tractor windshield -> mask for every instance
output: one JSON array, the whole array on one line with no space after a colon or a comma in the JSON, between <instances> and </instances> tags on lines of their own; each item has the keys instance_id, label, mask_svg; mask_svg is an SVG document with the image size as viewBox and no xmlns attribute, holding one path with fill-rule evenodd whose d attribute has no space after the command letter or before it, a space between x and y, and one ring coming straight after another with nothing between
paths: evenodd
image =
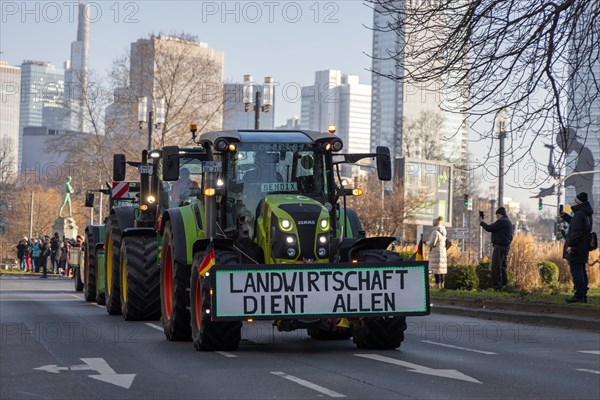
<instances>
[{"instance_id":1,"label":"tractor windshield","mask_svg":"<svg viewBox=\"0 0 600 400\"><path fill-rule=\"evenodd\" d=\"M162 200L164 208L171 208L180 206L197 198L202 179L202 160L206 156L202 155L183 155L180 159L180 175L178 180L173 182L161 182L162 188L161 192L164 193ZM159 169L159 174L162 172Z\"/></svg>"},{"instance_id":2,"label":"tractor windshield","mask_svg":"<svg viewBox=\"0 0 600 400\"><path fill-rule=\"evenodd\" d=\"M228 210L228 216L233 217L245 216L249 220L255 220L258 205L262 199L271 194L290 194L307 196L323 203L326 201L328 188L326 175L325 156L316 143L240 143L236 153L229 153L227 164L227 181L228 185L227 194L228 205L233 207Z\"/></svg>"}]
</instances>

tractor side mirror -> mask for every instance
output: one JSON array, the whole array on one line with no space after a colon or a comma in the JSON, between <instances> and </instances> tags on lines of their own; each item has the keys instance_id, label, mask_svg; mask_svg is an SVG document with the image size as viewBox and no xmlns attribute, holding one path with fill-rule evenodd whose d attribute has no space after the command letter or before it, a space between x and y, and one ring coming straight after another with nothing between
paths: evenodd
<instances>
[{"instance_id":1,"label":"tractor side mirror","mask_svg":"<svg viewBox=\"0 0 600 400\"><path fill-rule=\"evenodd\" d=\"M123 154L114 154L113 159L113 181L124 181L126 176L126 156Z\"/></svg>"},{"instance_id":2,"label":"tractor side mirror","mask_svg":"<svg viewBox=\"0 0 600 400\"><path fill-rule=\"evenodd\" d=\"M162 152L163 161L162 172L162 181L175 181L179 179L180 160L179 157L179 146L164 146Z\"/></svg>"},{"instance_id":3,"label":"tractor side mirror","mask_svg":"<svg viewBox=\"0 0 600 400\"><path fill-rule=\"evenodd\" d=\"M93 207L94 205L94 194L92 193L86 193L85 200L85 207Z\"/></svg>"},{"instance_id":4,"label":"tractor side mirror","mask_svg":"<svg viewBox=\"0 0 600 400\"><path fill-rule=\"evenodd\" d=\"M388 147L382 146L377 146L376 150L377 156L377 160L376 160L378 176L379 180L386 181L390 181L392 178L391 165L390 152Z\"/></svg>"}]
</instances>

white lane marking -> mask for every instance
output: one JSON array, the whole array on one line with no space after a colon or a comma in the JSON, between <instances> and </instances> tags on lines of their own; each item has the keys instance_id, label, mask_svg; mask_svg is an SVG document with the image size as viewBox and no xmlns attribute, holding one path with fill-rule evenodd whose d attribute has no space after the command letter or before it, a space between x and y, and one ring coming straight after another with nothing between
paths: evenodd
<instances>
[{"instance_id":1,"label":"white lane marking","mask_svg":"<svg viewBox=\"0 0 600 400\"><path fill-rule=\"evenodd\" d=\"M69 298L0 298L0 302L52 302L59 301L57 302L68 301L76 301L76 299Z\"/></svg>"},{"instance_id":2,"label":"white lane marking","mask_svg":"<svg viewBox=\"0 0 600 400\"><path fill-rule=\"evenodd\" d=\"M457 349L467 351L479 353L489 355L495 355L498 353L492 352L473 349L457 346L426 340L422 340L421 342L440 346Z\"/></svg>"},{"instance_id":3,"label":"white lane marking","mask_svg":"<svg viewBox=\"0 0 600 400\"><path fill-rule=\"evenodd\" d=\"M596 355L600 355L600 351L596 350L587 350L585 351L578 351L581 353Z\"/></svg>"},{"instance_id":4,"label":"white lane marking","mask_svg":"<svg viewBox=\"0 0 600 400\"><path fill-rule=\"evenodd\" d=\"M409 369L409 372L414 372L429 375L438 376L451 379L463 380L468 382L481 384L483 383L475 379L456 370L446 369L433 369L428 367L415 364L375 354L355 354L355 356L393 364L405 367Z\"/></svg>"},{"instance_id":5,"label":"white lane marking","mask_svg":"<svg viewBox=\"0 0 600 400\"><path fill-rule=\"evenodd\" d=\"M144 324L154 329L158 330L162 332L163 330L163 328L162 327L152 323L146 323Z\"/></svg>"},{"instance_id":6,"label":"white lane marking","mask_svg":"<svg viewBox=\"0 0 600 400\"><path fill-rule=\"evenodd\" d=\"M89 303L100 308L105 309L106 307L104 305L100 305L95 303Z\"/></svg>"},{"instance_id":7,"label":"white lane marking","mask_svg":"<svg viewBox=\"0 0 600 400\"><path fill-rule=\"evenodd\" d=\"M117 374L103 358L80 358L85 364L66 367L59 367L56 365L47 365L36 368L33 370L40 370L55 374L57 374L63 371L83 371L90 370L98 372L98 375L88 375L88 377L128 389L129 389L136 375L137 374Z\"/></svg>"},{"instance_id":8,"label":"white lane marking","mask_svg":"<svg viewBox=\"0 0 600 400\"><path fill-rule=\"evenodd\" d=\"M577 371L592 373L600 375L600 371L587 369L577 369Z\"/></svg>"},{"instance_id":9,"label":"white lane marking","mask_svg":"<svg viewBox=\"0 0 600 400\"><path fill-rule=\"evenodd\" d=\"M331 397L341 398L346 396L337 392L330 390L319 385L313 383L291 375L285 373L280 371L270 373L298 384L316 391L328 396Z\"/></svg>"},{"instance_id":10,"label":"white lane marking","mask_svg":"<svg viewBox=\"0 0 600 400\"><path fill-rule=\"evenodd\" d=\"M239 356L223 351L216 351L214 352L228 358L235 358Z\"/></svg>"},{"instance_id":11,"label":"white lane marking","mask_svg":"<svg viewBox=\"0 0 600 400\"><path fill-rule=\"evenodd\" d=\"M81 299L83 298L79 296L74 294L71 294L71 296L77 298L77 299Z\"/></svg>"}]
</instances>

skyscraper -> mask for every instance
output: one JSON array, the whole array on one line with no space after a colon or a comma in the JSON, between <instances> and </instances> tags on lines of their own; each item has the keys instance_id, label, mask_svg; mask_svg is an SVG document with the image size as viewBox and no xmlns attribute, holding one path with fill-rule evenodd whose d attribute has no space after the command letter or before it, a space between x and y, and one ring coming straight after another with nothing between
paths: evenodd
<instances>
[{"instance_id":1,"label":"skyscraper","mask_svg":"<svg viewBox=\"0 0 600 400\"><path fill-rule=\"evenodd\" d=\"M78 17L77 40L71 43L71 53L70 60L65 62L65 88L64 90L65 114L64 129L79 132L87 132L87 128L85 112L85 89L88 83L88 60L90 32L90 9L89 4L80 3L78 7Z\"/></svg>"},{"instance_id":2,"label":"skyscraper","mask_svg":"<svg viewBox=\"0 0 600 400\"><path fill-rule=\"evenodd\" d=\"M20 136L21 140L19 160L22 160L22 145L23 131L25 127L46 127L57 130L61 129L64 116L63 98L64 90L64 71L55 69L53 65L47 62L26 60L21 65L21 92L20 115Z\"/></svg>"},{"instance_id":3,"label":"skyscraper","mask_svg":"<svg viewBox=\"0 0 600 400\"><path fill-rule=\"evenodd\" d=\"M315 84L302 88L300 128L308 130L327 131L329 124L335 124L337 129L336 134L341 137L345 144L344 152L354 153L369 152L369 141L371 110L371 89L369 85L359 83L358 76L343 73L337 70L324 70L315 72Z\"/></svg>"},{"instance_id":4,"label":"skyscraper","mask_svg":"<svg viewBox=\"0 0 600 400\"><path fill-rule=\"evenodd\" d=\"M571 37L570 50L571 65L576 65L579 69L570 72L567 118L568 129L565 137L557 136L558 145L566 154L566 176L573 175L565 180L566 203L572 205L577 194L586 191L594 212L594 228L597 232L600 222L600 173L588 173L600 170L600 94L598 90L598 80L600 76L600 48L597 43L593 42L593 38L585 34L594 21L590 8L586 8L586 13L578 21L579 25L575 27L575 34Z\"/></svg>"},{"instance_id":5,"label":"skyscraper","mask_svg":"<svg viewBox=\"0 0 600 400\"><path fill-rule=\"evenodd\" d=\"M413 140L409 126L423 115L438 115L444 120L438 136L434 140L439 143L441 155L446 160L461 164L467 164L467 129L464 115L444 111L443 109L457 109L460 102L467 101L456 93L449 93L436 82L416 85L405 79L404 63L408 56L402 52L404 38L398 27L398 20L401 14L395 15L386 12L379 6L375 6L374 15L372 82L373 87L371 129L371 151L381 144L390 148L392 158L402 157L403 142ZM400 8L405 2L397 1ZM427 40L426 35L424 31L422 39ZM387 75L395 77L390 79Z\"/></svg>"},{"instance_id":6,"label":"skyscraper","mask_svg":"<svg viewBox=\"0 0 600 400\"><path fill-rule=\"evenodd\" d=\"M239 83L225 83L224 88L223 126L223 130L246 129L254 129L255 125L255 111L246 112L243 100L243 89L244 85ZM273 103L270 108L269 112L260 112L260 129L273 130L274 127L275 99L273 99ZM263 92L261 86L255 86L254 93L257 91Z\"/></svg>"},{"instance_id":7,"label":"skyscraper","mask_svg":"<svg viewBox=\"0 0 600 400\"><path fill-rule=\"evenodd\" d=\"M0 164L0 183L4 183L8 173L16 173L19 157L19 148L20 144L19 135L20 95L21 73L20 67L11 66L4 62L0 61Z\"/></svg>"}]
</instances>

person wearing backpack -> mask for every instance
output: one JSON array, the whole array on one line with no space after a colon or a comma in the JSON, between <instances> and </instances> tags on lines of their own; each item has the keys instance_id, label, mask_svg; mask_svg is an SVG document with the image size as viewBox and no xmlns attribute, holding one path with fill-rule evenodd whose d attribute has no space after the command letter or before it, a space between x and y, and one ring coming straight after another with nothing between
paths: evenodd
<instances>
[{"instance_id":1,"label":"person wearing backpack","mask_svg":"<svg viewBox=\"0 0 600 400\"><path fill-rule=\"evenodd\" d=\"M586 265L589 259L590 241L593 224L593 210L589 202L587 193L582 192L577 195L571 208L573 212L573 216L563 212L560 217L569 224L569 228L565 240L563 252L563 258L568 261L574 286L574 295L570 298L566 299L566 303L587 302L588 280Z\"/></svg>"}]
</instances>

